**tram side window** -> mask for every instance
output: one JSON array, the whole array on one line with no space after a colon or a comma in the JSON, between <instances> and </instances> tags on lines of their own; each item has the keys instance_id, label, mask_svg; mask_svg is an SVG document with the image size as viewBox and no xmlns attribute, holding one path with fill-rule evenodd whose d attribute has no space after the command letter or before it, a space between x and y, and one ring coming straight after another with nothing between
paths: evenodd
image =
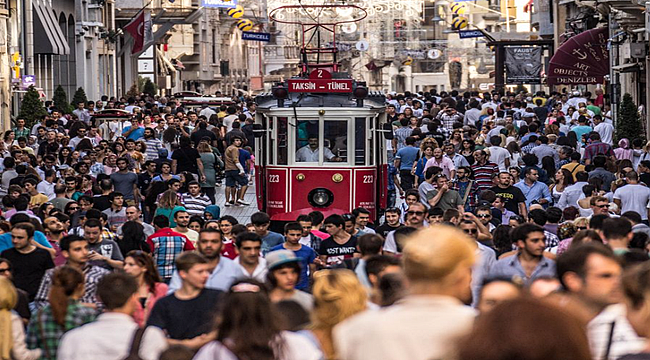
<instances>
[{"instance_id":1,"label":"tram side window","mask_svg":"<svg viewBox=\"0 0 650 360\"><path fill-rule=\"evenodd\" d=\"M323 146L324 152L324 161L348 162L348 123L344 120L328 120L324 122L324 142Z\"/></svg>"},{"instance_id":2,"label":"tram side window","mask_svg":"<svg viewBox=\"0 0 650 360\"><path fill-rule=\"evenodd\" d=\"M362 117L356 117L355 120L355 152L354 157L355 161L355 165L365 165L365 150L366 128L366 119Z\"/></svg>"},{"instance_id":3,"label":"tram side window","mask_svg":"<svg viewBox=\"0 0 650 360\"><path fill-rule=\"evenodd\" d=\"M287 127L287 117L278 117L277 120L277 165L288 165L288 150Z\"/></svg>"}]
</instances>

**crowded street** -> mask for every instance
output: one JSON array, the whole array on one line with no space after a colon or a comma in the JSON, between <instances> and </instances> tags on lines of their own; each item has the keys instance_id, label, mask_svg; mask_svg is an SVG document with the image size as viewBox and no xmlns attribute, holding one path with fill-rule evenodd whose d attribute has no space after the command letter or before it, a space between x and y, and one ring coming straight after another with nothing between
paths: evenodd
<instances>
[{"instance_id":1,"label":"crowded street","mask_svg":"<svg viewBox=\"0 0 650 360\"><path fill-rule=\"evenodd\" d=\"M650 360L650 124L647 58L650 3L523 0L478 1L416 0L150 0L29 0L0 2L0 148L0 360Z\"/></svg>"}]
</instances>

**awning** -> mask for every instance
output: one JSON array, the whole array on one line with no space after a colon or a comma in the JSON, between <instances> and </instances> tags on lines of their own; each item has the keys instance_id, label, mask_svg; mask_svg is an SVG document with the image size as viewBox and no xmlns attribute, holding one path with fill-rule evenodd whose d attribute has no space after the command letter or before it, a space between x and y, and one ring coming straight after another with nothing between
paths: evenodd
<instances>
[{"instance_id":1,"label":"awning","mask_svg":"<svg viewBox=\"0 0 650 360\"><path fill-rule=\"evenodd\" d=\"M548 73L548 85L596 84L604 82L604 76L609 74L609 55L607 47L608 33L608 28L595 28L581 33L569 39L557 49L555 55L551 58Z\"/></svg>"},{"instance_id":2,"label":"awning","mask_svg":"<svg viewBox=\"0 0 650 360\"><path fill-rule=\"evenodd\" d=\"M35 3L33 4L34 24L34 54L41 54L68 55L70 51L67 40L58 24L59 23L53 12L43 5Z\"/></svg>"}]
</instances>

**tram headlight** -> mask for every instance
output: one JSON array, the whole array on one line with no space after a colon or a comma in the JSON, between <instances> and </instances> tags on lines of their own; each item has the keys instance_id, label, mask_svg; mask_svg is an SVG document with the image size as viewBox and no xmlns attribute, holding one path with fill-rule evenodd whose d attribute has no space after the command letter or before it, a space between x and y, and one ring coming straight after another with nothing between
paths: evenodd
<instances>
[{"instance_id":1,"label":"tram headlight","mask_svg":"<svg viewBox=\"0 0 650 360\"><path fill-rule=\"evenodd\" d=\"M330 190L322 188L312 189L308 195L308 201L312 206L317 207L327 207L333 203L334 196Z\"/></svg>"}]
</instances>

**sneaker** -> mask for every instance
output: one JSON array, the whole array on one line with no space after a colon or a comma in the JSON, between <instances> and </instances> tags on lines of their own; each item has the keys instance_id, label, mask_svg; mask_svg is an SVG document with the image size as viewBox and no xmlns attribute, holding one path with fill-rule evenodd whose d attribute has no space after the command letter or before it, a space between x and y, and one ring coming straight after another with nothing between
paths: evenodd
<instances>
[{"instance_id":1,"label":"sneaker","mask_svg":"<svg viewBox=\"0 0 650 360\"><path fill-rule=\"evenodd\" d=\"M224 205L226 207L232 206L231 205L231 203L226 201Z\"/></svg>"},{"instance_id":2,"label":"sneaker","mask_svg":"<svg viewBox=\"0 0 650 360\"><path fill-rule=\"evenodd\" d=\"M250 202L246 202L246 201L239 199L241 200L237 200L237 204L238 203L242 205L246 205L246 206L250 205Z\"/></svg>"}]
</instances>

